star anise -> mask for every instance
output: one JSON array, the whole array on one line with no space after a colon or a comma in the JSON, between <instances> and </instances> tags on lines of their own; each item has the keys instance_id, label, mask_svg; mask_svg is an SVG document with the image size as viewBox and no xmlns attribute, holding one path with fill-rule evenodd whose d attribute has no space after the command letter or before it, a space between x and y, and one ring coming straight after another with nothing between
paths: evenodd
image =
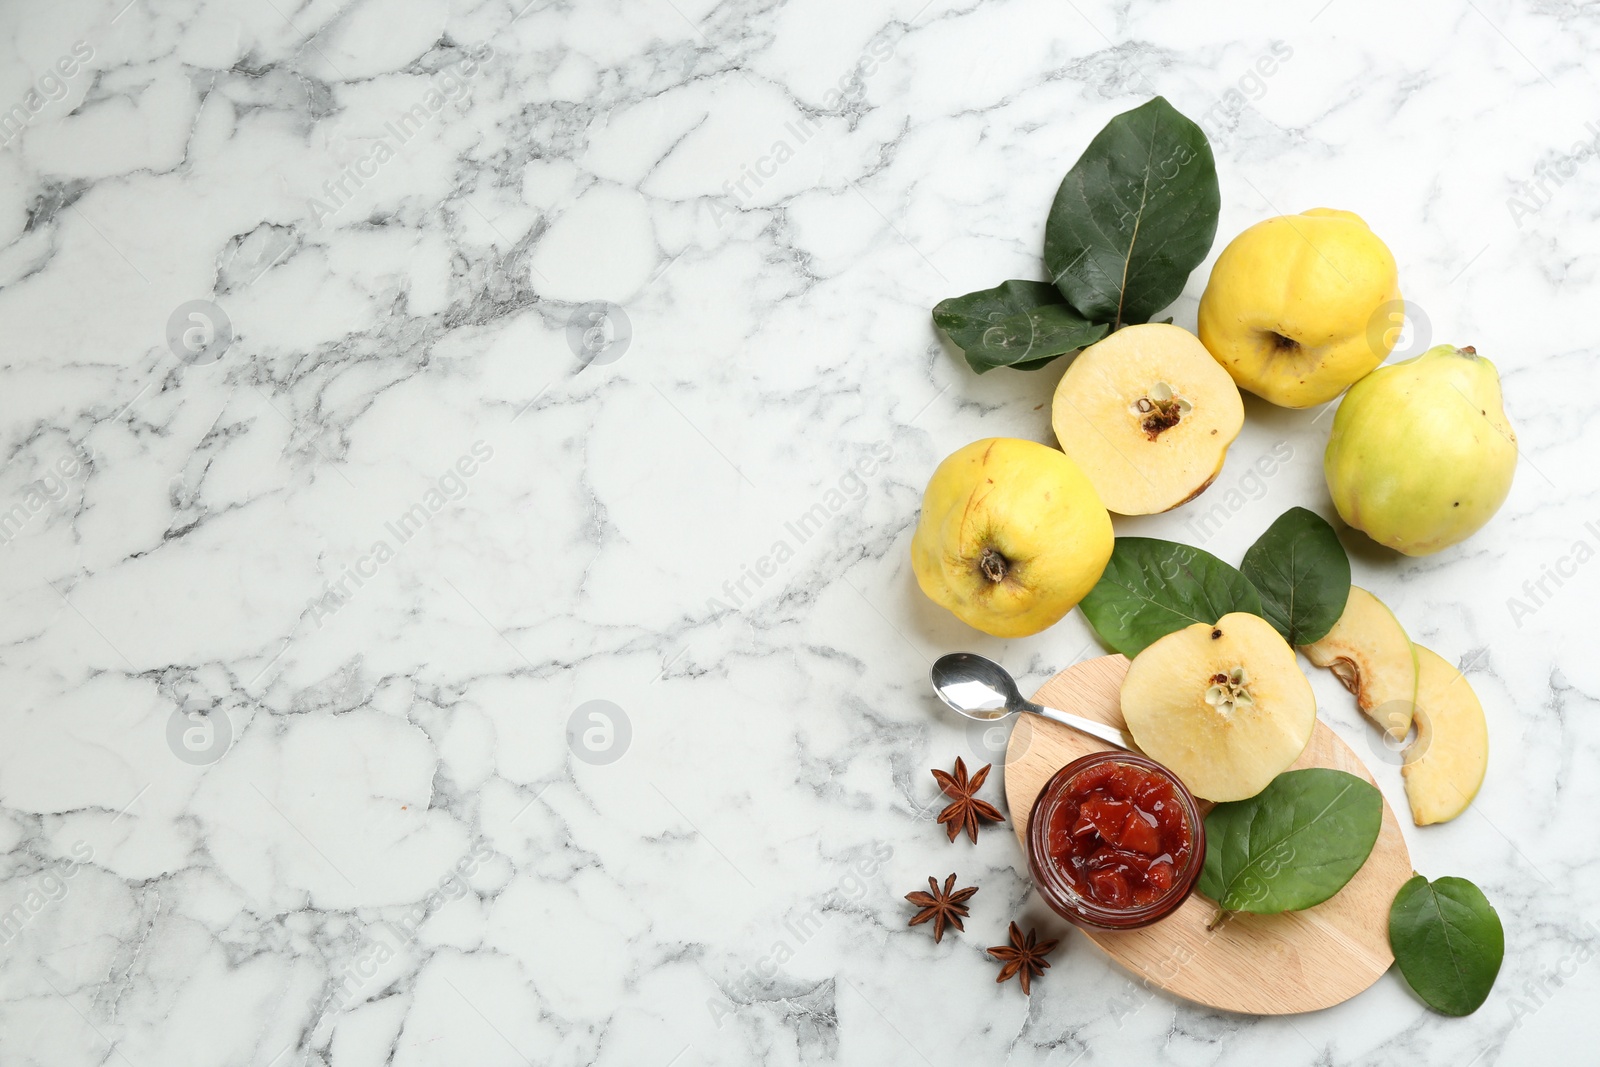
<instances>
[{"instance_id":1,"label":"star anise","mask_svg":"<svg viewBox=\"0 0 1600 1067\"><path fill-rule=\"evenodd\" d=\"M970 914L965 902L978 892L978 886L968 887L952 892L957 876L952 872L941 889L934 877L929 877L928 882L931 892L916 891L906 894L906 899L921 909L909 922L908 926L915 926L929 921L933 921L935 941L940 943L947 924L964 932L963 918Z\"/></svg>"},{"instance_id":2,"label":"star anise","mask_svg":"<svg viewBox=\"0 0 1600 1067\"><path fill-rule=\"evenodd\" d=\"M1031 978L1037 976L1052 965L1044 957L1056 947L1058 940L1052 940L1036 943L1036 930L1031 927L1025 940L1017 923L1011 922L1009 929L1010 945L991 947L986 950L990 956L1005 962L995 981L1002 983L1015 975L1019 977L1021 987L1025 995L1031 995Z\"/></svg>"},{"instance_id":3,"label":"star anise","mask_svg":"<svg viewBox=\"0 0 1600 1067\"><path fill-rule=\"evenodd\" d=\"M971 841L976 843L980 819L992 822L1003 821L1004 817L999 810L987 802L977 799L975 795L986 779L991 765L986 765L969 778L963 759L957 757L953 775L936 769L931 771L942 791L954 801L946 807L937 818L937 822L947 826L949 840L953 841L964 828Z\"/></svg>"}]
</instances>

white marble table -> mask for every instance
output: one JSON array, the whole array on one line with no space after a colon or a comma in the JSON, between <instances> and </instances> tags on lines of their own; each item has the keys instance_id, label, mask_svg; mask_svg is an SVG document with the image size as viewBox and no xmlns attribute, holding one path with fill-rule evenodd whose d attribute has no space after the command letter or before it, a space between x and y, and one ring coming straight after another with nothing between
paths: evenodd
<instances>
[{"instance_id":1,"label":"white marble table","mask_svg":"<svg viewBox=\"0 0 1600 1067\"><path fill-rule=\"evenodd\" d=\"M4 695L0 702L0 1065L750 1064L1526 1064L1571 1061L1596 1037L1600 668L1592 616L1600 586L1594 327L1599 171L1595 14L1586 6L1398 3L734 2L700 0L88 0L7 4L0 18L0 274ZM1262 217L1322 204L1358 210L1393 247L1418 315L1409 339L1471 343L1500 365L1524 456L1509 503L1466 545L1419 561L1352 546L1357 580L1391 602L1416 637L1466 669L1487 706L1495 750L1484 792L1459 821L1408 835L1418 869L1478 881L1506 921L1507 962L1489 1003L1464 1021L1430 1014L1393 974L1339 1009L1291 1019L1230 1017L1145 992L1037 902L1008 829L950 845L931 823L932 768L984 751L926 692L929 659L962 647L997 656L1032 684L1098 650L1079 616L1027 641L985 639L921 598L906 551L922 487L940 457L982 435L1051 439L1044 405L1061 371L975 375L933 334L927 311L940 298L1037 272L1044 214L1060 176L1103 122L1158 92L1207 125L1219 158L1223 240ZM1204 503L1117 529L1192 541L1232 560L1286 506L1328 508L1319 462L1328 420L1249 402L1247 427ZM1029 1000L982 955L1015 915L1067 938ZM963 936L908 929L904 893L953 870L982 887ZM1323 716L1355 745L1368 739L1346 694L1319 675ZM1170 312L1191 328L1207 265ZM1387 796L1404 810L1396 768L1375 759Z\"/></svg>"}]
</instances>

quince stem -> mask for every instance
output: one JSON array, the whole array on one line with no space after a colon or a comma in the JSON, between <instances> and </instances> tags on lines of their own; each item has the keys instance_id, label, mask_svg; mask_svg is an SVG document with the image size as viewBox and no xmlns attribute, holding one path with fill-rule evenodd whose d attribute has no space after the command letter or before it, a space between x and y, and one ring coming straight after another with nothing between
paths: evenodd
<instances>
[{"instance_id":1,"label":"quince stem","mask_svg":"<svg viewBox=\"0 0 1600 1067\"><path fill-rule=\"evenodd\" d=\"M987 579L997 584L1005 578L1008 568L1008 563L1003 555L991 547L985 547L979 558L979 568Z\"/></svg>"}]
</instances>

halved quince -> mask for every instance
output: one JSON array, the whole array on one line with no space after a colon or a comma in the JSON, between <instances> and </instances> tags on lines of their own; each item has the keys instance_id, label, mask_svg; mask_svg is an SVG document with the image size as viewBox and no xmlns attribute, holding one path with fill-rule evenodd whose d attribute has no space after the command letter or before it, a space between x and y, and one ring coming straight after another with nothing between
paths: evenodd
<instances>
[{"instance_id":1,"label":"halved quince","mask_svg":"<svg viewBox=\"0 0 1600 1067\"><path fill-rule=\"evenodd\" d=\"M1238 387L1192 334L1176 326L1156 323L1125 327L1080 353L1063 376L1054 395L1052 423L1063 450L1085 471L1108 510L1127 516L1168 511L1202 493L1220 471L1227 449L1241 430L1244 414Z\"/></svg>"},{"instance_id":2,"label":"halved quince","mask_svg":"<svg viewBox=\"0 0 1600 1067\"><path fill-rule=\"evenodd\" d=\"M1142 751L1175 772L1196 796L1219 802L1253 797L1296 760L1310 740L1316 721L1316 698L1289 645L1266 620L1248 613L1231 613L1212 624L1197 623L1156 640L1134 658L1121 688L1121 706L1125 721Z\"/></svg>"},{"instance_id":3,"label":"halved quince","mask_svg":"<svg viewBox=\"0 0 1600 1067\"><path fill-rule=\"evenodd\" d=\"M1418 826L1448 821L1464 811L1481 787L1487 767L1488 735L1483 707L1466 678L1452 665L1425 646L1415 645L1418 667L1416 739L1408 750L1402 772L1414 821Z\"/></svg>"},{"instance_id":4,"label":"halved quince","mask_svg":"<svg viewBox=\"0 0 1600 1067\"><path fill-rule=\"evenodd\" d=\"M1329 668L1354 696L1361 711L1396 740L1404 739L1411 729L1416 698L1418 669L1417 656L1405 631L1391 611L1370 592L1352 585L1344 610L1330 631L1321 639L1300 649L1315 666Z\"/></svg>"}]
</instances>

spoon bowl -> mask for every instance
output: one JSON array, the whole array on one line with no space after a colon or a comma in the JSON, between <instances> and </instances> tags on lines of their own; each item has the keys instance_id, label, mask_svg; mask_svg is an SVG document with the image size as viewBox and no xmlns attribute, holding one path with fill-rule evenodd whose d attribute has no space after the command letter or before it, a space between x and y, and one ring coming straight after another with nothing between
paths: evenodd
<instances>
[{"instance_id":1,"label":"spoon bowl","mask_svg":"<svg viewBox=\"0 0 1600 1067\"><path fill-rule=\"evenodd\" d=\"M935 662L931 671L931 679L935 694L951 709L968 718L979 721L994 721L1018 712L1037 714L1099 739L1124 750L1136 749L1130 734L1086 717L1036 704L1022 696L1013 677L1001 665L978 654L963 652L944 655Z\"/></svg>"},{"instance_id":2,"label":"spoon bowl","mask_svg":"<svg viewBox=\"0 0 1600 1067\"><path fill-rule=\"evenodd\" d=\"M934 690L945 704L962 715L980 721L992 721L1023 710L1026 702L1022 697L1012 676L1000 665L982 656L971 653L953 653L941 657L933 666L931 674Z\"/></svg>"}]
</instances>

